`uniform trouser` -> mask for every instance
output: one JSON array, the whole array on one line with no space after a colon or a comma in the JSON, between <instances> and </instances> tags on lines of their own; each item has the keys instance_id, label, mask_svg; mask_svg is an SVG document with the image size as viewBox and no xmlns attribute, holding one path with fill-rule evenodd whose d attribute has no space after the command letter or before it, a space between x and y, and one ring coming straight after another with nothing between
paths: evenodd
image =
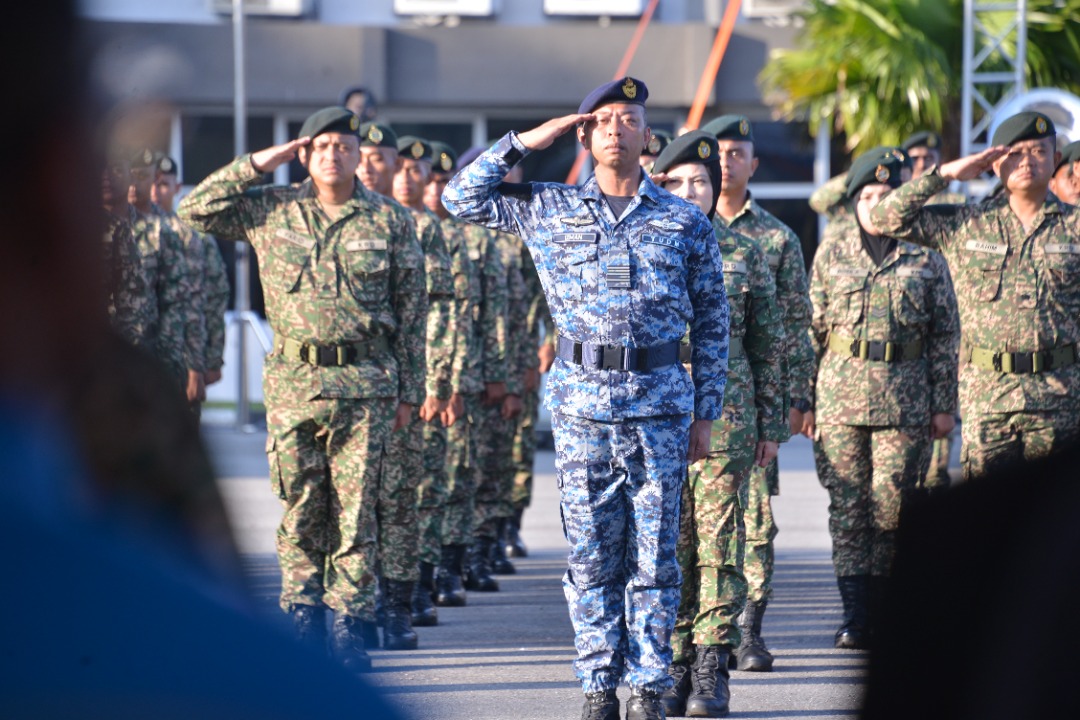
<instances>
[{"instance_id":1,"label":"uniform trouser","mask_svg":"<svg viewBox=\"0 0 1080 720\"><path fill-rule=\"evenodd\" d=\"M463 396L465 404L465 416L447 430L446 480L446 498L443 513L441 539L442 545L467 545L472 542L477 476L476 460L477 454L476 444L479 401L479 394L467 394Z\"/></svg>"},{"instance_id":2,"label":"uniform trouser","mask_svg":"<svg viewBox=\"0 0 1080 720\"><path fill-rule=\"evenodd\" d=\"M376 513L383 445L391 430L397 401L392 398L326 399L267 404L268 450L271 484L283 502L284 514L275 539L282 575L281 606L287 613L297 605L330 606L335 612L374 619L378 530Z\"/></svg>"},{"instance_id":3,"label":"uniform trouser","mask_svg":"<svg viewBox=\"0 0 1080 720\"><path fill-rule=\"evenodd\" d=\"M473 533L474 537L496 539L498 535L498 518L512 517L513 513L512 497L514 478L514 467L512 461L512 452L516 419L506 420L501 415L502 403L494 405L480 405L478 415L479 420L476 439L478 477L476 493Z\"/></svg>"},{"instance_id":4,"label":"uniform trouser","mask_svg":"<svg viewBox=\"0 0 1080 720\"><path fill-rule=\"evenodd\" d=\"M573 665L586 693L616 688L622 680L631 686L661 691L672 685L666 669L671 660L670 637L678 610L680 575L676 554L681 486L685 476L690 415L643 418L610 423L552 413L552 421L563 530L570 549L563 585L574 630L578 657Z\"/></svg>"},{"instance_id":5,"label":"uniform trouser","mask_svg":"<svg viewBox=\"0 0 1080 720\"><path fill-rule=\"evenodd\" d=\"M754 459L754 445L727 448L724 452L710 452L707 457L691 466L683 490L683 505L680 526L678 556L683 579L678 617L672 638L673 660L680 661L690 660L690 645L718 645L734 648L739 646L741 637L737 619L745 606L747 587L743 569L746 538L743 509L747 504L751 469Z\"/></svg>"},{"instance_id":6,"label":"uniform trouser","mask_svg":"<svg viewBox=\"0 0 1080 720\"><path fill-rule=\"evenodd\" d=\"M539 409L539 388L532 391L525 391L523 398L523 410L518 419L512 452L512 460L515 472L512 496L512 505L515 512L522 511L531 504L534 465L536 449L536 427Z\"/></svg>"},{"instance_id":7,"label":"uniform trouser","mask_svg":"<svg viewBox=\"0 0 1080 720\"><path fill-rule=\"evenodd\" d=\"M418 557L420 562L437 565L441 558L442 533L448 496L448 430L442 423L441 419L437 418L424 426L423 473L417 494ZM462 417L455 424L467 425L467 418Z\"/></svg>"},{"instance_id":8,"label":"uniform trouser","mask_svg":"<svg viewBox=\"0 0 1080 720\"><path fill-rule=\"evenodd\" d=\"M965 480L995 472L1016 463L1035 460L1056 453L1080 440L1080 422L1075 408L1071 407L1060 411L1044 412L1023 412L996 414L966 414L962 426L961 463Z\"/></svg>"},{"instance_id":9,"label":"uniform trouser","mask_svg":"<svg viewBox=\"0 0 1080 720\"><path fill-rule=\"evenodd\" d=\"M857 575L890 576L895 547L895 536L904 500L916 487L926 467L930 446L928 426L894 427L834 425L818 425L814 451L819 480L829 493L829 527L832 540L834 569L838 577Z\"/></svg>"},{"instance_id":10,"label":"uniform trouser","mask_svg":"<svg viewBox=\"0 0 1080 720\"><path fill-rule=\"evenodd\" d=\"M418 541L417 494L423 473L424 423L419 416L419 408L414 407L409 423L403 428L392 433L384 445L384 459L382 463L377 509L379 529L379 574L385 579L414 582L419 579L418 558Z\"/></svg>"},{"instance_id":11,"label":"uniform trouser","mask_svg":"<svg viewBox=\"0 0 1080 720\"><path fill-rule=\"evenodd\" d=\"M774 541L778 533L771 506L771 497L779 490L778 461L774 458L765 469L754 465L751 469L744 515L746 531L746 544L744 570L747 586L747 601L756 603L768 601L771 596L775 562Z\"/></svg>"}]
</instances>

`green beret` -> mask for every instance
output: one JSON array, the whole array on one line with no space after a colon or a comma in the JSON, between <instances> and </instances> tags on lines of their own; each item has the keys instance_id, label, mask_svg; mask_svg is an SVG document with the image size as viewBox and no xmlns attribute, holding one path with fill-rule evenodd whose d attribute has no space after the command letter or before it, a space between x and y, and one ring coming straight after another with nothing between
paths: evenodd
<instances>
[{"instance_id":1,"label":"green beret","mask_svg":"<svg viewBox=\"0 0 1080 720\"><path fill-rule=\"evenodd\" d=\"M678 165L689 164L700 164L705 166L712 181L713 189L712 209L708 214L710 220L715 212L715 206L722 187L722 182L717 139L710 133L700 130L695 130L673 139L656 159L651 172L655 174L663 173Z\"/></svg>"},{"instance_id":2,"label":"green beret","mask_svg":"<svg viewBox=\"0 0 1080 720\"><path fill-rule=\"evenodd\" d=\"M1073 141L1061 149L1061 159L1055 168L1055 174L1062 166L1080 161L1080 141Z\"/></svg>"},{"instance_id":3,"label":"green beret","mask_svg":"<svg viewBox=\"0 0 1080 720\"><path fill-rule=\"evenodd\" d=\"M590 113L598 107L612 103L645 105L648 95L648 90L644 82L628 76L622 79L603 84L589 93L579 106L578 114Z\"/></svg>"},{"instance_id":4,"label":"green beret","mask_svg":"<svg viewBox=\"0 0 1080 720\"><path fill-rule=\"evenodd\" d=\"M131 168L147 168L155 165L155 155L154 151L148 148L139 148L129 154L129 160Z\"/></svg>"},{"instance_id":5,"label":"green beret","mask_svg":"<svg viewBox=\"0 0 1080 720\"><path fill-rule=\"evenodd\" d=\"M751 123L745 116L736 114L727 114L714 119L700 129L710 133L719 140L736 140L752 142L754 141Z\"/></svg>"},{"instance_id":6,"label":"green beret","mask_svg":"<svg viewBox=\"0 0 1080 720\"><path fill-rule=\"evenodd\" d=\"M899 187L901 183L901 176L900 172L904 164L900 158L904 156L897 148L877 148L861 155L854 161L847 174L845 193L849 199L854 199L865 186L873 184L886 184L893 188Z\"/></svg>"},{"instance_id":7,"label":"green beret","mask_svg":"<svg viewBox=\"0 0 1080 720\"><path fill-rule=\"evenodd\" d=\"M939 150L942 145L942 140L939 134L932 131L923 131L912 134L900 146L905 152L917 147L925 147L935 150Z\"/></svg>"},{"instance_id":8,"label":"green beret","mask_svg":"<svg viewBox=\"0 0 1080 720\"><path fill-rule=\"evenodd\" d=\"M1020 141L1050 137L1055 137L1056 131L1052 120L1044 114L1034 111L1025 111L1012 116L1001 123L995 131L991 142L991 146L1008 146Z\"/></svg>"},{"instance_id":9,"label":"green beret","mask_svg":"<svg viewBox=\"0 0 1080 720\"><path fill-rule=\"evenodd\" d=\"M361 146L374 147L388 147L396 150L398 145L398 139L396 134L389 126L372 121L361 124L359 132L361 140Z\"/></svg>"},{"instance_id":10,"label":"green beret","mask_svg":"<svg viewBox=\"0 0 1080 720\"><path fill-rule=\"evenodd\" d=\"M652 156L658 156L671 142L673 138L672 134L662 130L652 130L651 137L649 142L645 149L644 154Z\"/></svg>"},{"instance_id":11,"label":"green beret","mask_svg":"<svg viewBox=\"0 0 1080 720\"><path fill-rule=\"evenodd\" d=\"M360 124L358 117L346 108L335 106L331 106L322 109L309 116L302 125L298 137L309 137L313 139L320 134L331 132L353 135L357 135Z\"/></svg>"},{"instance_id":12,"label":"green beret","mask_svg":"<svg viewBox=\"0 0 1080 720\"><path fill-rule=\"evenodd\" d=\"M458 156L450 145L437 141L433 141L430 143L432 150L432 157L434 158L433 167L436 172L448 173L452 172L457 161Z\"/></svg>"},{"instance_id":13,"label":"green beret","mask_svg":"<svg viewBox=\"0 0 1080 720\"><path fill-rule=\"evenodd\" d=\"M409 159L426 161L433 164L433 152L431 144L427 141L421 138L409 135L399 137L396 147L401 157Z\"/></svg>"}]
</instances>

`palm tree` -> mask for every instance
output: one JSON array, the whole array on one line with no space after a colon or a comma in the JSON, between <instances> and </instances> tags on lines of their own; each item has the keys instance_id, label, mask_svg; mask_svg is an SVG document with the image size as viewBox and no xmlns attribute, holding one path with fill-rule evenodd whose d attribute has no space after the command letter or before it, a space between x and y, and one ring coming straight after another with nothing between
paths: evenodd
<instances>
[{"instance_id":1,"label":"palm tree","mask_svg":"<svg viewBox=\"0 0 1080 720\"><path fill-rule=\"evenodd\" d=\"M878 145L896 144L916 130L931 129L941 132L952 149L957 143L962 71L963 0L809 0L807 8L799 13L805 26L795 49L777 51L759 75L767 101L785 118L808 120L814 133L821 122L830 123L834 134L845 133L847 149L857 153ZM1050 86L1080 93L1080 0L1028 0L1027 85ZM988 28L1004 27L1012 12L988 19ZM992 56L986 69L1006 69L1004 57Z\"/></svg>"}]
</instances>

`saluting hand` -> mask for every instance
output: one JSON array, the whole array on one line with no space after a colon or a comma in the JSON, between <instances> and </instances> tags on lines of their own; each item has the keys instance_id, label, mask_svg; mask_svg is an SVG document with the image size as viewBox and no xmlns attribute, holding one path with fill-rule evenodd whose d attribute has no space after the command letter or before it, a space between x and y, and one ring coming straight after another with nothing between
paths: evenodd
<instances>
[{"instance_id":1,"label":"saluting hand","mask_svg":"<svg viewBox=\"0 0 1080 720\"><path fill-rule=\"evenodd\" d=\"M552 145L555 140L579 124L587 122L596 118L592 112L582 114L574 114L552 119L534 129L518 134L518 140L529 149L534 151L544 149Z\"/></svg>"},{"instance_id":2,"label":"saluting hand","mask_svg":"<svg viewBox=\"0 0 1080 720\"><path fill-rule=\"evenodd\" d=\"M311 138L306 136L289 142L252 153L251 160L253 166L258 172L268 173L272 172L282 165L296 158L299 148L310 143Z\"/></svg>"},{"instance_id":3,"label":"saluting hand","mask_svg":"<svg viewBox=\"0 0 1080 720\"><path fill-rule=\"evenodd\" d=\"M940 165L939 172L942 178L946 180L965 181L975 179L985 172L992 170L993 163L1000 158L1008 154L1010 150L1009 146L994 146L983 151Z\"/></svg>"}]
</instances>

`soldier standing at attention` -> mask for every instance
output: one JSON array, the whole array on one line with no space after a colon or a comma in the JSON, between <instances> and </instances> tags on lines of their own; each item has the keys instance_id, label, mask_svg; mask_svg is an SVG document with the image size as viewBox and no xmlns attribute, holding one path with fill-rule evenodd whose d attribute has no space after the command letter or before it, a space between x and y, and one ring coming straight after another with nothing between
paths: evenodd
<instances>
[{"instance_id":1,"label":"soldier standing at attention","mask_svg":"<svg viewBox=\"0 0 1080 720\"><path fill-rule=\"evenodd\" d=\"M206 339L204 358L204 385L211 385L221 380L225 339L225 317L230 291L225 264L215 239L209 236L202 236L202 242L204 275L203 279L202 312L205 321ZM176 195L179 189L178 166L172 158L163 155L158 159L155 183L151 186L151 200L158 206L168 212L173 212Z\"/></svg>"},{"instance_id":2,"label":"soldier standing at attention","mask_svg":"<svg viewBox=\"0 0 1080 720\"><path fill-rule=\"evenodd\" d=\"M722 186L722 165L718 153L719 143L710 131L698 130L677 137L655 161L653 177L664 189L697 205L712 221L723 264L730 319L729 362L723 412L706 457L691 466L683 491L678 556L683 578L680 607L672 640L673 661L668 670L675 685L662 696L667 716L724 717L729 713L728 661L741 643L738 620L747 600L747 583L743 568L747 537L744 521L752 467L764 468L775 458L779 443L789 437L784 407L781 361L785 342L782 321L776 302L774 281L764 252L754 240L729 230L725 221L713 215Z\"/></svg>"},{"instance_id":3,"label":"soldier standing at attention","mask_svg":"<svg viewBox=\"0 0 1080 720\"><path fill-rule=\"evenodd\" d=\"M751 196L747 185L760 164L755 149L752 125L744 115L724 115L706 124L702 129L717 137L722 186L717 203L714 224L720 222L736 233L754 240L763 250L775 284L776 298L785 334L785 347L780 359L783 376L783 394L789 433L781 442L802 431L803 413L810 409L809 386L816 362L808 336L811 314L807 273L800 240L790 228L759 205ZM771 595L775 560L774 541L778 532L772 512L771 496L780 494L778 464L774 459L765 469L755 465L751 471L745 515L746 533L745 573L748 591L746 608L740 619L741 643L736 652L737 670L771 671L773 660L761 636L762 619Z\"/></svg>"},{"instance_id":4,"label":"soldier standing at attention","mask_svg":"<svg viewBox=\"0 0 1080 720\"><path fill-rule=\"evenodd\" d=\"M446 411L451 392L450 381L454 333L450 321L451 286L449 259L441 232L422 209L422 180L430 165L421 160L431 149L418 139L411 138L404 145L389 126L365 122L360 128L360 163L356 175L368 190L377 193L406 212L412 219L424 255L428 302L425 331L426 345L426 395L423 404L415 410L406 428L388 439L381 465L378 506L379 530L379 556L385 614L383 645L386 649L415 649L419 641L411 626L411 604L414 585L419 579L417 551L417 494L423 473L424 424ZM420 212L406 208L401 199L421 207ZM408 156L399 152L399 146L409 151Z\"/></svg>"},{"instance_id":5,"label":"soldier standing at attention","mask_svg":"<svg viewBox=\"0 0 1080 720\"><path fill-rule=\"evenodd\" d=\"M843 606L843 623L834 637L837 648L865 649L869 640L872 597L875 606L891 571L895 537L903 504L925 471L932 437L944 437L954 428L956 405L956 341L959 325L948 271L941 255L883 234L870 220L870 210L892 189L900 185L901 159L888 148L859 156L847 174L847 195L853 201L856 230L837 237L815 255L810 288L813 310L811 338L818 365L813 387L814 411L807 414L803 428L813 438L818 477L828 492L833 561Z\"/></svg>"},{"instance_id":6,"label":"soldier standing at attention","mask_svg":"<svg viewBox=\"0 0 1080 720\"><path fill-rule=\"evenodd\" d=\"M448 210L464 219L521 236L533 256L558 333L558 356L550 372L545 402L551 412L565 534L571 549L564 585L579 654L574 666L586 695L582 718L596 720L619 719L618 684L630 685L629 720L664 717L660 695L670 687L671 635L679 603L680 574L676 557L680 494L687 467L708 452L712 421L720 417L726 379L728 312L719 252L709 222L696 207L657 188L639 166L639 157L650 137L644 105L649 91L641 81L629 77L598 87L581 103L578 113L554 119L525 133L509 133L449 182L443 197ZM508 170L530 152L542 150L571 129L593 157L597 173L582 187L551 183L501 184ZM678 362L679 343L689 323L693 352L693 377Z\"/></svg>"},{"instance_id":7,"label":"soldier standing at attention","mask_svg":"<svg viewBox=\"0 0 1080 720\"><path fill-rule=\"evenodd\" d=\"M1022 112L1004 121L995 131L990 149L943 165L892 194L872 212L873 223L883 231L942 251L952 271L962 324L960 402L963 444L961 454L964 477L976 477L1021 460L1034 460L1071 445L1080 435L1080 366L1076 347L1080 337L1080 211L1054 197L1047 189L1057 161L1053 121L1039 112ZM952 180L972 180L992 168L1005 190L999 200L975 205L925 205L928 200Z\"/></svg>"},{"instance_id":8,"label":"soldier standing at attention","mask_svg":"<svg viewBox=\"0 0 1080 720\"><path fill-rule=\"evenodd\" d=\"M292 615L300 639L318 644L324 639L326 606L335 612L330 646L347 667L359 672L370 668L360 623L374 620L378 526L376 512L381 454L392 430L404 429L424 397L424 332L427 302L423 257L406 211L364 188L354 177L360 157L357 117L343 108L329 107L307 118L296 140L243 156L206 178L180 203L179 215L199 231L227 239L253 243L276 347L265 363L264 378L271 483L286 508L276 541L282 572L281 608ZM311 178L286 188L260 185L263 176L297 156Z\"/></svg>"},{"instance_id":9,"label":"soldier standing at attention","mask_svg":"<svg viewBox=\"0 0 1080 720\"><path fill-rule=\"evenodd\" d=\"M105 217L103 224L103 251L106 304L110 326L127 342L133 346L141 346L153 353L152 344L148 342L147 329L151 321L151 307L156 308L156 299L150 294L141 265L141 258L133 233L134 212L127 200L130 184L130 163L125 154L114 149L109 155L102 176L102 200Z\"/></svg>"}]
</instances>

